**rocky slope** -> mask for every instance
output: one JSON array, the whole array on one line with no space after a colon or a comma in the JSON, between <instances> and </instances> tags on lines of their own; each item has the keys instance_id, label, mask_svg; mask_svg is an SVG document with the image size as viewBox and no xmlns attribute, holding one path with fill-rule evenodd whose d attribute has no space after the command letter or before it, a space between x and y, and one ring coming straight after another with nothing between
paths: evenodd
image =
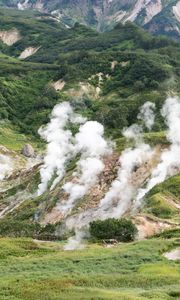
<instances>
[{"instance_id":1,"label":"rocky slope","mask_svg":"<svg viewBox=\"0 0 180 300\"><path fill-rule=\"evenodd\" d=\"M34 1L28 0L23 1L15 0L5 1L7 0L1 0L0 4L9 7L16 7L21 10L30 9L40 10L41 12L50 13L58 19L63 21L67 26L71 26L76 21L96 28L99 30L103 31L113 27L118 22L125 22L129 21L134 22L142 26L147 28L152 32L156 34L163 34L170 35L176 38L179 38L180 28L179 22L180 14L180 1L176 0L170 0L166 1L158 0L130 0L126 1L122 0L90 0L92 1L84 0L68 0L70 1L56 0L51 1L45 0L38 0Z\"/></svg>"}]
</instances>

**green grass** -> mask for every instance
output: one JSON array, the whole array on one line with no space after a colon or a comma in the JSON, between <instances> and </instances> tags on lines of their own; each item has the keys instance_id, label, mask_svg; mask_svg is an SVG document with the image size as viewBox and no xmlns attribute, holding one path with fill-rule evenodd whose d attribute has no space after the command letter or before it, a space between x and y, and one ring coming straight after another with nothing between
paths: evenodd
<instances>
[{"instance_id":1,"label":"green grass","mask_svg":"<svg viewBox=\"0 0 180 300\"><path fill-rule=\"evenodd\" d=\"M149 193L146 198L145 207L144 206L144 211L154 215L161 218L173 218L173 219L178 221L179 219L179 212L178 208L176 204L180 203L180 176L179 174L177 175L172 177L168 179L162 183L154 187Z\"/></svg>"},{"instance_id":2,"label":"green grass","mask_svg":"<svg viewBox=\"0 0 180 300\"><path fill-rule=\"evenodd\" d=\"M146 207L145 211L154 215L158 217L165 218L170 218L175 215L178 211L174 205L170 203L169 204L165 197L165 196L168 197L162 193L157 193L150 197L146 202Z\"/></svg>"},{"instance_id":3,"label":"green grass","mask_svg":"<svg viewBox=\"0 0 180 300\"><path fill-rule=\"evenodd\" d=\"M144 133L144 141L152 146L159 145L157 144L166 145L168 144L166 137L166 135L165 131L159 131L161 132L156 132ZM126 140L126 138L122 137L115 140L116 144L116 148L118 152L120 152L124 150L125 148L133 146L132 142Z\"/></svg>"},{"instance_id":4,"label":"green grass","mask_svg":"<svg viewBox=\"0 0 180 300\"><path fill-rule=\"evenodd\" d=\"M11 150L17 151L21 151L25 143L30 143L34 146L37 146L37 144L34 139L34 142L32 138L33 137L28 137L27 135L21 134L17 129L16 131L16 127L12 126L9 121L4 121L0 123L0 145L2 145L6 147Z\"/></svg>"},{"instance_id":5,"label":"green grass","mask_svg":"<svg viewBox=\"0 0 180 300\"><path fill-rule=\"evenodd\" d=\"M174 240L155 239L128 244L124 244L108 249L98 245L89 245L85 250L77 251L68 251L66 252L62 250L62 243L58 242L44 244L40 243L36 243L31 240L25 239L12 239L2 238L0 242L0 299L27 300L32 300L37 299L41 300L70 299L125 299L129 300L154 299L178 299L179 293L180 274L177 262L168 261L161 255L178 244Z\"/></svg>"},{"instance_id":6,"label":"green grass","mask_svg":"<svg viewBox=\"0 0 180 300\"><path fill-rule=\"evenodd\" d=\"M156 193L168 193L172 194L172 198L173 197L178 201L180 202L180 176L179 174L177 175L172 177L168 179L164 182L158 185L154 188L152 190L150 193L150 195L152 195Z\"/></svg>"}]
</instances>

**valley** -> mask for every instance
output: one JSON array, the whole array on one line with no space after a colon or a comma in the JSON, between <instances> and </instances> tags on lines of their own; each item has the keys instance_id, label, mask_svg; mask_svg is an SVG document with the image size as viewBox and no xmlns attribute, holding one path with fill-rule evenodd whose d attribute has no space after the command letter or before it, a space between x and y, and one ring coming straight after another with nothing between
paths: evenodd
<instances>
[{"instance_id":1,"label":"valley","mask_svg":"<svg viewBox=\"0 0 180 300\"><path fill-rule=\"evenodd\" d=\"M180 137L179 132L180 118L180 46L177 40L162 36L154 36L137 25L130 22L120 23L104 32L95 31L95 26L87 27L83 24L72 22L70 27L49 14L50 10L36 3L38 10L26 10L29 0L21 3L23 9L16 10L16 2L11 9L0 8L0 264L1 268L0 293L0 300L69 299L125 299L129 300L154 299L179 299L179 281L180 187ZM161 6L159 2L158 7L148 7L149 14L153 15ZM139 14L139 7L137 3L134 15ZM120 233L115 226L124 232ZM105 226L102 231L100 226Z\"/></svg>"}]
</instances>

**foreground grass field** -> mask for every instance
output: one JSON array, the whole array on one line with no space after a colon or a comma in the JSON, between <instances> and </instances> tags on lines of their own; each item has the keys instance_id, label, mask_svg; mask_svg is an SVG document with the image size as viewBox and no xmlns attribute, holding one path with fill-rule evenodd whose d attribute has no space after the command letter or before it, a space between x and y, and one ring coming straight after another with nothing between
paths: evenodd
<instances>
[{"instance_id":1,"label":"foreground grass field","mask_svg":"<svg viewBox=\"0 0 180 300\"><path fill-rule=\"evenodd\" d=\"M108 249L98 245L89 245L85 250L77 251L62 251L62 243L41 243L27 239L14 239L2 238L0 241L0 300L61 300L76 299L80 300L93 299L122 299L126 300L157 299L179 299L180 295L180 271L179 262L169 261L161 255L170 249L177 247L178 241L174 240L155 239L119 245Z\"/></svg>"}]
</instances>

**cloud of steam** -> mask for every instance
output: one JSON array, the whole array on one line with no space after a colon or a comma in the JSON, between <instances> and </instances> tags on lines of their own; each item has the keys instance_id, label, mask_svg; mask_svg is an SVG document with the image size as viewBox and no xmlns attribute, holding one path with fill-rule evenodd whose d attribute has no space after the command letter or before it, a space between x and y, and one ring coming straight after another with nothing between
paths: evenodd
<instances>
[{"instance_id":1,"label":"cloud of steam","mask_svg":"<svg viewBox=\"0 0 180 300\"><path fill-rule=\"evenodd\" d=\"M72 223L76 230L76 236L69 240L67 244L67 249L69 246L71 250L78 248L81 241L77 236L79 230L82 234L82 229L79 229L80 224L83 224L83 226L87 226L92 220L101 219L106 219L112 217L118 218L122 216L132 205L133 198L135 197L137 189L132 182L132 175L136 168L140 166L150 159L154 153L150 146L143 142L143 126L141 125L134 124L131 126L123 130L123 135L128 139L134 140L135 146L134 148L129 148L123 151L119 159L120 166L118 172L117 178L113 181L111 186L109 190L101 201L96 211L86 212L80 216L78 221L74 221L71 217L69 224L72 229ZM141 109L147 117L143 117L144 123L149 126L146 112L146 106L149 111L150 104L146 105L148 106L144 105ZM85 140L80 137L80 141L82 140L85 144ZM154 119L151 114L151 120ZM89 143L87 134L86 138ZM77 222L76 224L73 222Z\"/></svg>"},{"instance_id":2,"label":"cloud of steam","mask_svg":"<svg viewBox=\"0 0 180 300\"><path fill-rule=\"evenodd\" d=\"M134 140L136 146L137 145L138 145L142 143L143 141L143 127L137 124L134 124L129 127L124 129L122 133L123 133L123 136L130 140Z\"/></svg>"},{"instance_id":3,"label":"cloud of steam","mask_svg":"<svg viewBox=\"0 0 180 300\"><path fill-rule=\"evenodd\" d=\"M104 132L104 127L99 123L95 121L89 121L80 127L79 131L76 135L75 138L76 152L81 153L81 157L77 164L77 170L74 174L76 181L69 182L65 184L63 188L69 195L69 197L67 201L61 205L59 209L66 213L73 207L76 201L84 196L89 190L97 182L99 174L103 171L104 167L102 160L103 156L107 154L111 153L111 147L107 141L103 138Z\"/></svg>"},{"instance_id":4,"label":"cloud of steam","mask_svg":"<svg viewBox=\"0 0 180 300\"><path fill-rule=\"evenodd\" d=\"M154 103L147 101L149 102L147 102L140 108L140 112L137 117L138 119L143 121L145 126L150 130L151 130L154 124L155 114L154 116L155 105Z\"/></svg>"},{"instance_id":5,"label":"cloud of steam","mask_svg":"<svg viewBox=\"0 0 180 300\"><path fill-rule=\"evenodd\" d=\"M74 150L73 138L72 134L70 130L66 129L66 126L71 122L77 123L81 123L85 121L82 117L74 114L72 108L68 102L64 102L55 106L52 112L51 117L50 123L44 128L39 128L39 133L44 140L48 142L47 148L46 155L44 159L44 164L40 171L41 178L41 182L38 188L38 195L43 194L47 189L49 181L55 176L56 177L52 185L52 188L62 179L65 173L65 168L67 163L74 153L75 149Z\"/></svg>"},{"instance_id":6,"label":"cloud of steam","mask_svg":"<svg viewBox=\"0 0 180 300\"><path fill-rule=\"evenodd\" d=\"M140 166L148 160L153 154L151 147L143 142L143 126L141 125L134 124L131 126L123 130L123 135L128 139L133 139L135 143L135 148L131 148L124 150L119 159L120 167L118 171L118 175L116 179L112 183L110 189L105 196L101 201L99 206L98 213L105 219L109 217L113 217L117 218L123 215L131 205L131 202L136 193L136 189L131 182L132 174L135 168ZM138 118L144 121L144 125L150 129L154 123L154 113L155 105L150 102L146 102L140 109L140 113L138 116Z\"/></svg>"},{"instance_id":7,"label":"cloud of steam","mask_svg":"<svg viewBox=\"0 0 180 300\"><path fill-rule=\"evenodd\" d=\"M135 204L135 208L140 207L143 197L156 185L163 182L167 178L175 174L179 171L180 167L180 99L176 97L171 97L166 100L161 113L165 120L168 127L167 138L171 144L170 148L162 153L161 157L160 162L152 173L150 180L147 184L146 188L140 189L136 198Z\"/></svg>"},{"instance_id":8,"label":"cloud of steam","mask_svg":"<svg viewBox=\"0 0 180 300\"><path fill-rule=\"evenodd\" d=\"M144 122L143 123L142 125L134 124L129 127L124 129L123 131L123 135L128 139L132 139L134 140L136 145L143 143L143 126L147 127L150 131L151 130L154 124L155 117L154 112L155 108L155 104L149 101L145 103L140 107L140 112L136 118L140 120Z\"/></svg>"},{"instance_id":9,"label":"cloud of steam","mask_svg":"<svg viewBox=\"0 0 180 300\"><path fill-rule=\"evenodd\" d=\"M69 238L66 245L64 246L64 250L76 250L74 249L79 250L84 249L85 245L85 240L87 237L87 232L83 230L76 230L75 235L75 236Z\"/></svg>"},{"instance_id":10,"label":"cloud of steam","mask_svg":"<svg viewBox=\"0 0 180 300\"><path fill-rule=\"evenodd\" d=\"M101 218L105 219L111 217L119 218L124 214L131 205L132 200L135 195L136 189L131 182L132 174L135 168L140 166L148 160L152 156L153 152L149 145L143 143L134 149L129 148L124 151L120 157L119 161L120 163L120 167L118 171L118 176L113 182L110 189L105 196L101 201L98 210L98 214Z\"/></svg>"},{"instance_id":11,"label":"cloud of steam","mask_svg":"<svg viewBox=\"0 0 180 300\"><path fill-rule=\"evenodd\" d=\"M12 160L8 156L0 154L0 181L4 179L12 170L13 168L12 164Z\"/></svg>"}]
</instances>

